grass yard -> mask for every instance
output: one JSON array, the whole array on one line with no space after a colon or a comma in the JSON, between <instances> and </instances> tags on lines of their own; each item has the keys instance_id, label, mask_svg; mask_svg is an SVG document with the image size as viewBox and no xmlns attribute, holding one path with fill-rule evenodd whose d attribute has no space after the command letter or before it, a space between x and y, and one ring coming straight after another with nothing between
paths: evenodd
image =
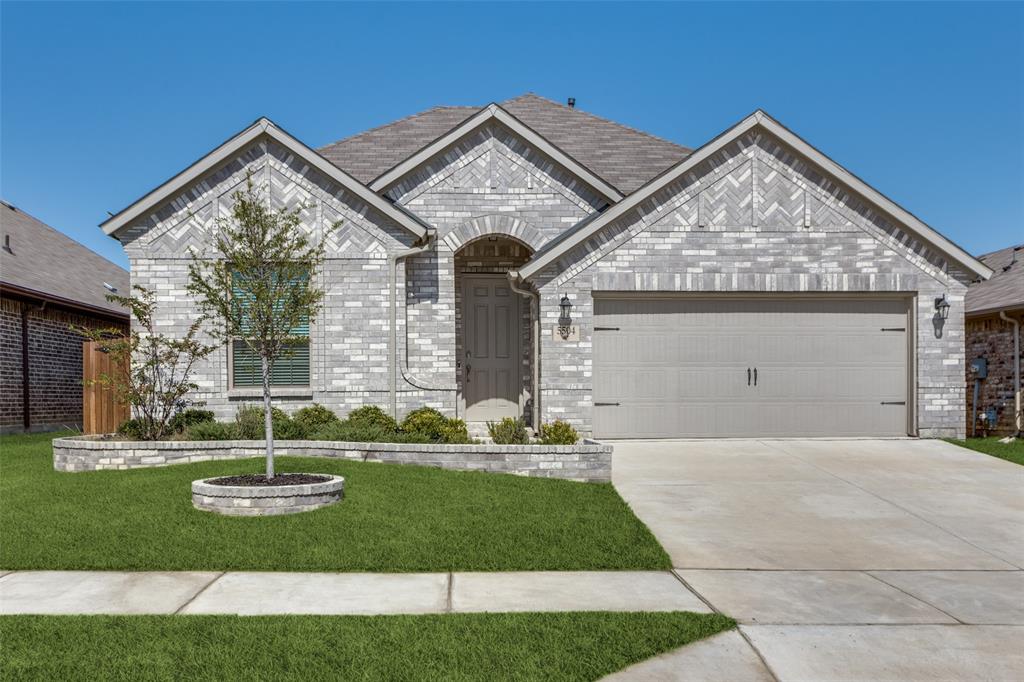
<instances>
[{"instance_id":1,"label":"grass yard","mask_svg":"<svg viewBox=\"0 0 1024 682\"><path fill-rule=\"evenodd\" d=\"M953 444L980 452L1024 466L1024 439L1017 439L1009 443L1000 443L998 437L989 437L987 438L973 438L964 440L948 439Z\"/></svg>"},{"instance_id":2,"label":"grass yard","mask_svg":"<svg viewBox=\"0 0 1024 682\"><path fill-rule=\"evenodd\" d=\"M422 467L310 458L278 457L278 471L304 471L343 475L347 479L342 503L308 513L264 518L226 517L192 508L189 485L193 479L263 470L262 459L213 462L126 471L59 473L52 469L51 434L0 438L0 569L355 571L386 572L529 570L669 569L671 560L659 544L610 484L581 483L476 472L458 472Z\"/></svg>"},{"instance_id":3,"label":"grass yard","mask_svg":"<svg viewBox=\"0 0 1024 682\"><path fill-rule=\"evenodd\" d=\"M264 680L310 680L323 679L368 680L594 680L636 662L733 627L734 621L718 614L585 612L581 613L464 614L409 616L287 616L265 617L208 616L10 616L0 618L0 638L5 643L0 657L0 678L7 680Z\"/></svg>"}]
</instances>

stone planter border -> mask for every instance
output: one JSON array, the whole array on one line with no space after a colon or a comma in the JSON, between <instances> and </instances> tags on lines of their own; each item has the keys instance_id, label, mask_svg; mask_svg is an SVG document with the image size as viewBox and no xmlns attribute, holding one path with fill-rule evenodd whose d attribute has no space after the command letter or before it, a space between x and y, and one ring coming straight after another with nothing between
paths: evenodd
<instances>
[{"instance_id":1,"label":"stone planter border","mask_svg":"<svg viewBox=\"0 0 1024 682\"><path fill-rule=\"evenodd\" d=\"M466 445L367 443L328 441L283 440L275 442L275 454L282 456L323 457L365 461L413 464L460 470L474 470L594 482L610 482L612 446L589 440L570 446L524 445ZM66 472L140 468L206 461L261 457L264 453L264 441L115 441L108 436L74 436L54 439L53 444L54 469Z\"/></svg>"},{"instance_id":2,"label":"stone planter border","mask_svg":"<svg viewBox=\"0 0 1024 682\"><path fill-rule=\"evenodd\" d=\"M250 516L279 515L309 511L339 502L343 498L344 477L331 475L328 481L310 484L271 486L228 486L211 484L209 478L192 481L192 501L195 508L227 515Z\"/></svg>"}]
</instances>

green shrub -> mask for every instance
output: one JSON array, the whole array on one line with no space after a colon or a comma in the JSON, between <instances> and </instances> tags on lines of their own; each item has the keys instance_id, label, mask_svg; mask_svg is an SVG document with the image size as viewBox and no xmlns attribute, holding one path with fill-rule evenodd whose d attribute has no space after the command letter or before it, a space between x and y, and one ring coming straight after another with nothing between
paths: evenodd
<instances>
[{"instance_id":1,"label":"green shrub","mask_svg":"<svg viewBox=\"0 0 1024 682\"><path fill-rule=\"evenodd\" d=\"M188 427L186 433L188 440L201 441L234 440L237 436L237 431L235 423L227 423L212 421L202 421L194 424Z\"/></svg>"},{"instance_id":2,"label":"green shrub","mask_svg":"<svg viewBox=\"0 0 1024 682\"><path fill-rule=\"evenodd\" d=\"M182 433L188 430L191 426L203 423L207 423L215 421L215 417L213 412L208 410L188 409L174 415L169 422L169 429L171 433Z\"/></svg>"},{"instance_id":3,"label":"green shrub","mask_svg":"<svg viewBox=\"0 0 1024 682\"><path fill-rule=\"evenodd\" d=\"M423 407L409 413L401 423L400 429L405 434L421 436L428 442L443 443L466 443L470 442L467 429L464 421L446 417L437 410L429 407Z\"/></svg>"},{"instance_id":4,"label":"green shrub","mask_svg":"<svg viewBox=\"0 0 1024 682\"><path fill-rule=\"evenodd\" d=\"M239 440L260 440L265 438L264 413L262 406L255 405L241 406L236 414L235 423ZM276 438L283 438L277 433L283 429L290 429L286 424L292 423L289 417L282 409L272 407L272 418Z\"/></svg>"},{"instance_id":5,"label":"green shrub","mask_svg":"<svg viewBox=\"0 0 1024 682\"><path fill-rule=\"evenodd\" d=\"M579 441L579 436L577 432L571 425L564 421L560 420L556 420L550 423L541 425L539 443L547 445L572 445Z\"/></svg>"},{"instance_id":6,"label":"green shrub","mask_svg":"<svg viewBox=\"0 0 1024 682\"><path fill-rule=\"evenodd\" d=\"M302 408L295 413L292 417L292 421L301 425L305 431L311 434L330 424L336 423L340 421L336 414L329 409L320 405L315 404L311 406Z\"/></svg>"},{"instance_id":7,"label":"green shrub","mask_svg":"<svg viewBox=\"0 0 1024 682\"><path fill-rule=\"evenodd\" d=\"M278 440L303 440L308 438L312 431L301 423L293 419L286 419L284 420L274 420L273 424L274 428L274 437Z\"/></svg>"},{"instance_id":8,"label":"green shrub","mask_svg":"<svg viewBox=\"0 0 1024 682\"><path fill-rule=\"evenodd\" d=\"M466 424L462 419L448 418L444 427L441 429L442 441L449 444L468 444L473 442L469 436Z\"/></svg>"},{"instance_id":9,"label":"green shrub","mask_svg":"<svg viewBox=\"0 0 1024 682\"><path fill-rule=\"evenodd\" d=\"M374 428L383 431L397 432L399 428L398 424L395 419L382 410L379 406L367 405L356 409L350 412L345 420L351 424L367 428Z\"/></svg>"},{"instance_id":10,"label":"green shrub","mask_svg":"<svg viewBox=\"0 0 1024 682\"><path fill-rule=\"evenodd\" d=\"M365 423L355 423L345 420L324 427L311 436L313 440L323 440L357 442L424 443L431 442L429 438L419 434L404 433Z\"/></svg>"},{"instance_id":11,"label":"green shrub","mask_svg":"<svg viewBox=\"0 0 1024 682\"><path fill-rule=\"evenodd\" d=\"M487 422L487 427L491 438L495 444L529 444L529 437L522 419L505 418L496 423L492 422Z\"/></svg>"},{"instance_id":12,"label":"green shrub","mask_svg":"<svg viewBox=\"0 0 1024 682\"><path fill-rule=\"evenodd\" d=\"M118 434L126 438L134 440L140 440L144 437L145 430L144 426L140 420L132 418L127 420L120 425L117 430Z\"/></svg>"}]
</instances>

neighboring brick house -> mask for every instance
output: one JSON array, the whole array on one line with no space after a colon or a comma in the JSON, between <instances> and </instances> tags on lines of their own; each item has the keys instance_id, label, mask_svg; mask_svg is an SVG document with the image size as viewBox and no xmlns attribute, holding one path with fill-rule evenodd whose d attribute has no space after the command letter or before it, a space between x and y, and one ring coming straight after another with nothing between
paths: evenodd
<instances>
[{"instance_id":1,"label":"neighboring brick house","mask_svg":"<svg viewBox=\"0 0 1024 682\"><path fill-rule=\"evenodd\" d=\"M966 297L967 417L968 433L981 435L982 431L1000 435L1020 434L1022 427L1021 402L1021 366L1023 358L1020 326L1024 323L1024 245L1016 245L981 256L979 260L995 272L990 279L971 284ZM983 360L986 377L980 378L974 365L979 358ZM978 390L977 406L974 405L974 389ZM977 418L985 414L984 422Z\"/></svg>"},{"instance_id":2,"label":"neighboring brick house","mask_svg":"<svg viewBox=\"0 0 1024 682\"><path fill-rule=\"evenodd\" d=\"M969 281L992 274L987 267L758 110L695 151L532 94L484 107L439 107L314 150L264 118L102 224L105 232L121 241L130 257L133 282L157 289L166 328L184 330L196 308L185 289L190 247L207 252L215 219L227 215L232 195L250 174L266 189L273 207L303 206L301 228L326 241L327 260L319 279L327 292L323 312L310 323L308 353L288 365L273 390L288 411L315 401L342 412L365 403L388 405L397 413L428 404L477 424L509 415L534 423L561 418L598 437L889 435L955 436L964 434L964 298ZM229 344L198 368L199 398L224 419L260 392Z\"/></svg>"},{"instance_id":3,"label":"neighboring brick house","mask_svg":"<svg viewBox=\"0 0 1024 682\"><path fill-rule=\"evenodd\" d=\"M126 294L130 285L128 272L10 204L3 202L0 206L0 231L3 241L0 253L0 430L5 433L82 427L82 337L71 330L72 325L87 328L117 327L127 330L129 317L124 309L105 300L106 285Z\"/></svg>"}]
</instances>

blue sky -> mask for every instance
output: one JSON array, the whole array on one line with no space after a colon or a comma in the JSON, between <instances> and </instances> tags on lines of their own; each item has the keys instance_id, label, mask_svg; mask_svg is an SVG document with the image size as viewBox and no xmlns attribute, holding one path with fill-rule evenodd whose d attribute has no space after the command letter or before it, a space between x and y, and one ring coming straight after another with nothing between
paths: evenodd
<instances>
[{"instance_id":1,"label":"blue sky","mask_svg":"<svg viewBox=\"0 0 1024 682\"><path fill-rule=\"evenodd\" d=\"M1024 5L1007 3L795 4L348 4L66 3L0 3L0 186L3 198L125 266L121 245L102 234L96 225L264 114L315 147L439 104L484 104L532 91L559 101L574 95L580 108L689 146L697 147L760 106L824 152L968 250L978 254L1024 240Z\"/></svg>"}]
</instances>

